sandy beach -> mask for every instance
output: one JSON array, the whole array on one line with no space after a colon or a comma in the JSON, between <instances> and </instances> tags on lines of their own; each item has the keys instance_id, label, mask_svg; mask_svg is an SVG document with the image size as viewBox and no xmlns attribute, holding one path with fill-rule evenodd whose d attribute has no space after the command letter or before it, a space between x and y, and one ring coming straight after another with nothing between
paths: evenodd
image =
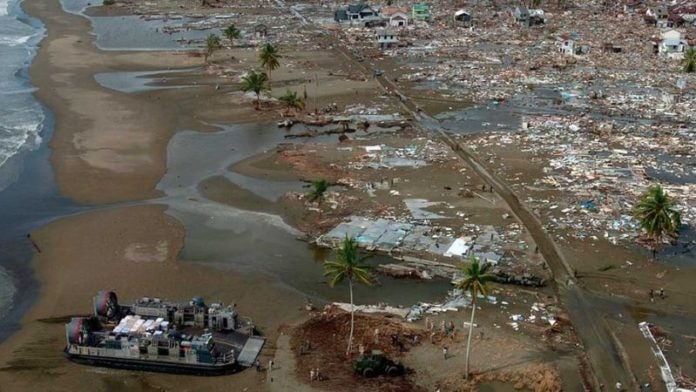
<instances>
[{"instance_id":1,"label":"sandy beach","mask_svg":"<svg viewBox=\"0 0 696 392\"><path fill-rule=\"evenodd\" d=\"M261 277L254 278L194 265L182 265L176 260L185 236L181 224L164 213L165 206L147 205L131 208L114 208L63 219L32 234L42 251L33 261L33 268L41 286L39 300L24 317L21 330L3 343L0 379L4 390L20 391L37 388L44 390L81 390L88 384L90 390L113 391L126 389L135 391L166 390L228 390L228 381L220 378L205 379L151 375L123 377L123 373L86 369L63 359L64 333L63 324L70 315L90 313L90 297L99 289L110 286L126 299L141 296L145 288L153 294L176 298L200 295L238 302L241 310L265 326L270 338L276 334L281 320L292 320L298 317L302 302L296 295L281 289L267 290L262 297L251 287L274 284ZM32 81L39 88L37 95L54 111L56 122L52 160L60 190L67 196L84 203L114 203L156 197L155 186L164 172L166 148L170 136L178 129L196 121L177 114L177 108L154 101L148 96L127 96L101 87L94 79L94 73L133 69L160 69L201 65L201 59L181 54L159 53L119 53L98 51L94 46L88 19L63 12L58 1L29 1L24 4L26 11L41 18L47 26L48 34L31 69ZM248 372L236 378L240 385L265 385L255 380L256 374ZM263 305L278 304L274 312L260 311ZM272 347L263 354L273 355Z\"/></svg>"},{"instance_id":2,"label":"sandy beach","mask_svg":"<svg viewBox=\"0 0 696 392\"><path fill-rule=\"evenodd\" d=\"M24 316L21 329L0 345L0 350L7 353L0 361L0 381L3 391L21 391L36 388L44 390L80 390L88 384L93 391L229 390L230 378L200 378L153 374L140 374L83 367L63 359L64 325L73 314L90 314L91 298L95 292L106 287L113 289L126 301L147 294L182 300L198 295L223 301L236 301L241 312L250 317L261 327L268 341L260 359L265 363L275 355L275 342L283 326L300 320L305 299L295 291L279 285L264 274L240 273L177 260L184 241L184 230L180 222L165 213L166 206L148 204L134 207L112 207L61 219L31 234L42 252L34 258L32 267L40 284L39 299ZM202 86L191 89L127 95L102 87L93 77L101 72L183 69L202 66L202 57L172 52L110 52L96 49L87 18L63 12L58 1L29 1L23 4L27 12L41 19L47 25L47 35L30 70L33 83L38 87L37 95L55 113L55 134L50 144L53 153L51 158L60 191L68 197L85 204L113 204L154 198L161 194L154 188L166 170L166 149L171 136L179 129L216 130L203 119L241 122L276 117L276 112L256 112L248 100L240 98L236 81L213 74L187 78ZM263 390L271 387L264 377L250 371L234 377L234 384L242 390ZM303 390L294 381L290 367L281 367L277 371L288 375L272 386L280 390ZM351 83L350 100L376 88L371 83ZM242 60L255 61L254 51L237 53ZM330 94L336 86L326 85L318 93ZM279 72L278 79L295 77ZM236 92L231 97L217 90ZM281 355L292 360L288 352Z\"/></svg>"}]
</instances>

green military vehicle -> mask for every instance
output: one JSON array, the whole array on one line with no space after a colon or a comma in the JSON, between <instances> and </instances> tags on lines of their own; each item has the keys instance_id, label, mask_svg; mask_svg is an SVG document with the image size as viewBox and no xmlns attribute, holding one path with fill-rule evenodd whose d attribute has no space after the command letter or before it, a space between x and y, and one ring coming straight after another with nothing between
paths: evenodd
<instances>
[{"instance_id":1,"label":"green military vehicle","mask_svg":"<svg viewBox=\"0 0 696 392\"><path fill-rule=\"evenodd\" d=\"M389 359L383 355L381 351L377 350L373 350L371 354L364 354L354 361L353 366L355 373L360 374L365 377L373 377L379 375L398 376L404 374L405 370L404 366Z\"/></svg>"}]
</instances>

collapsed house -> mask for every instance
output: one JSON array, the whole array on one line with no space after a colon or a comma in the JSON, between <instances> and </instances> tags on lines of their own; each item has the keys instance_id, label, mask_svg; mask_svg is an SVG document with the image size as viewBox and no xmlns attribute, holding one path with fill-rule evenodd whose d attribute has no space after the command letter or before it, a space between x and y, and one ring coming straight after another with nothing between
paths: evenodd
<instances>
[{"instance_id":1,"label":"collapsed house","mask_svg":"<svg viewBox=\"0 0 696 392\"><path fill-rule=\"evenodd\" d=\"M545 14L543 10L539 9L528 9L523 6L516 6L512 12L516 23L524 27L529 27L541 25L545 25Z\"/></svg>"},{"instance_id":2,"label":"collapsed house","mask_svg":"<svg viewBox=\"0 0 696 392\"><path fill-rule=\"evenodd\" d=\"M559 52L562 54L571 56L580 55L586 55L589 51L589 46L585 45L581 45L577 43L575 39L568 35L561 35L559 38Z\"/></svg>"},{"instance_id":3,"label":"collapsed house","mask_svg":"<svg viewBox=\"0 0 696 392\"><path fill-rule=\"evenodd\" d=\"M463 27L470 27L472 24L472 15L468 12L462 9L461 9L457 11L456 11L453 16L454 25L456 26Z\"/></svg>"}]
</instances>

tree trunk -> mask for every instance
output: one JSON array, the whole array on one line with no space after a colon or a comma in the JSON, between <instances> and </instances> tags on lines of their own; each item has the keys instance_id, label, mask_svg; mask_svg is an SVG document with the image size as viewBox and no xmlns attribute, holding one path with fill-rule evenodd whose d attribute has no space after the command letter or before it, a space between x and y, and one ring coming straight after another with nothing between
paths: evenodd
<instances>
[{"instance_id":1,"label":"tree trunk","mask_svg":"<svg viewBox=\"0 0 696 392\"><path fill-rule=\"evenodd\" d=\"M350 331L348 345L347 349L346 356L349 356L352 350L352 342L354 330L354 311L353 294L353 290L352 279L348 279L349 284L350 298L351 310Z\"/></svg>"},{"instance_id":2,"label":"tree trunk","mask_svg":"<svg viewBox=\"0 0 696 392\"><path fill-rule=\"evenodd\" d=\"M469 329L469 334L467 342L467 346L465 364L465 379L468 379L469 375L469 360L471 340L473 333L474 318L475 314L476 304L475 292L472 298L472 310Z\"/></svg>"}]
</instances>

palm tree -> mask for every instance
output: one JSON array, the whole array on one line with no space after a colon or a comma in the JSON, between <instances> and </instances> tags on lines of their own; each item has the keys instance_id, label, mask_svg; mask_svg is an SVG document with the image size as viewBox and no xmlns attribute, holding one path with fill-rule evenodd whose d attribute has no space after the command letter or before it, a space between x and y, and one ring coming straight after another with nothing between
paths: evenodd
<instances>
[{"instance_id":1,"label":"palm tree","mask_svg":"<svg viewBox=\"0 0 696 392\"><path fill-rule=\"evenodd\" d=\"M280 66L279 60L282 56L280 55L275 47L269 43L265 43L261 48L259 56L263 68L267 69L269 76L269 85L270 83L270 76L272 72Z\"/></svg>"},{"instance_id":2,"label":"palm tree","mask_svg":"<svg viewBox=\"0 0 696 392\"><path fill-rule=\"evenodd\" d=\"M231 45L232 45L234 40L240 38L241 34L234 24L229 25L224 31L224 33L225 37L229 40Z\"/></svg>"},{"instance_id":3,"label":"palm tree","mask_svg":"<svg viewBox=\"0 0 696 392\"><path fill-rule=\"evenodd\" d=\"M247 75L242 78L241 90L245 92L253 91L256 95L256 100L255 104L258 109L260 102L260 96L261 92L269 89L268 84L267 85L268 80L267 75L263 72L252 70Z\"/></svg>"},{"instance_id":4,"label":"palm tree","mask_svg":"<svg viewBox=\"0 0 696 392\"><path fill-rule=\"evenodd\" d=\"M460 270L465 276L454 285L462 291L467 291L471 294L472 300L472 308L469 329L469 334L467 344L465 368L465 376L468 380L469 372L469 360L471 340L473 332L474 319L476 307L476 301L479 293L485 296L488 290L487 283L494 280L496 277L488 272L492 264L486 263L480 264L478 258L472 256L468 264L460 265Z\"/></svg>"},{"instance_id":5,"label":"palm tree","mask_svg":"<svg viewBox=\"0 0 696 392\"><path fill-rule=\"evenodd\" d=\"M643 194L638 202L634 207L634 215L639 221L640 226L645 232L646 236L650 239L649 246L652 250L653 260L655 260L657 252L665 240L676 240L681 223L681 216L679 211L675 209L673 203L660 185L653 185Z\"/></svg>"},{"instance_id":6,"label":"palm tree","mask_svg":"<svg viewBox=\"0 0 696 392\"><path fill-rule=\"evenodd\" d=\"M354 327L353 281L367 285L372 285L372 278L369 271L371 267L363 262L370 256L368 255L361 256L358 251L358 246L355 239L346 235L341 247L337 249L338 257L338 261L324 261L324 276L331 276L329 284L332 288L347 278L348 282L350 295L351 313L350 331L346 356L351 354Z\"/></svg>"},{"instance_id":7,"label":"palm tree","mask_svg":"<svg viewBox=\"0 0 696 392\"><path fill-rule=\"evenodd\" d=\"M205 62L208 62L208 59L212 56L214 52L222 48L221 42L219 37L215 34L211 34L206 38L205 49Z\"/></svg>"},{"instance_id":8,"label":"palm tree","mask_svg":"<svg viewBox=\"0 0 696 392\"><path fill-rule=\"evenodd\" d=\"M696 71L696 49L692 47L692 48L687 49L684 55L682 62L684 72L692 73Z\"/></svg>"},{"instance_id":9,"label":"palm tree","mask_svg":"<svg viewBox=\"0 0 696 392\"><path fill-rule=\"evenodd\" d=\"M297 93L293 92L288 89L285 95L281 96L279 99L285 106L287 110L292 109L300 110L304 109L305 105L305 100L301 97L299 97Z\"/></svg>"},{"instance_id":10,"label":"palm tree","mask_svg":"<svg viewBox=\"0 0 696 392\"><path fill-rule=\"evenodd\" d=\"M325 179L320 179L312 182L312 189L309 194L310 198L310 201L315 201L317 200L322 201L324 198L324 193L328 190L329 184Z\"/></svg>"}]
</instances>

